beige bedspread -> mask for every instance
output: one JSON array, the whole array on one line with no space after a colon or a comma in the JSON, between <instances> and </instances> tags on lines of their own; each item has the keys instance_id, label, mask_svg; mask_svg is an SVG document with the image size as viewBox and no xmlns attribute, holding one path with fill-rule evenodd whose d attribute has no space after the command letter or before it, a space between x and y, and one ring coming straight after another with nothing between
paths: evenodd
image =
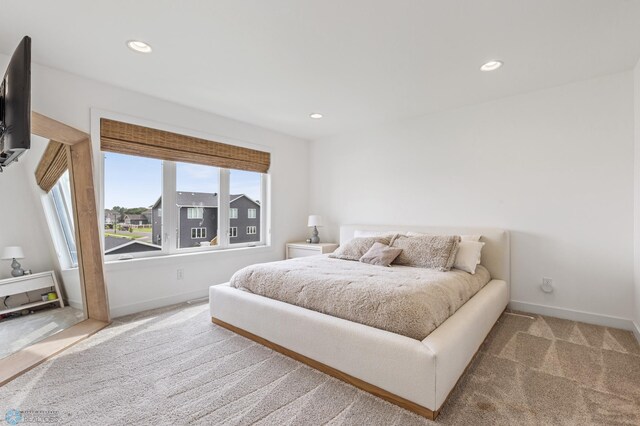
<instances>
[{"instance_id":1,"label":"beige bedspread","mask_svg":"<svg viewBox=\"0 0 640 426\"><path fill-rule=\"evenodd\" d=\"M249 266L239 271L231 278L230 286L273 299L417 339L422 340L449 317L485 285L490 281L489 272L479 264L475 276L455 269L448 272L441 272L436 270L401 266L384 267L320 256L315 256Z\"/></svg>"}]
</instances>

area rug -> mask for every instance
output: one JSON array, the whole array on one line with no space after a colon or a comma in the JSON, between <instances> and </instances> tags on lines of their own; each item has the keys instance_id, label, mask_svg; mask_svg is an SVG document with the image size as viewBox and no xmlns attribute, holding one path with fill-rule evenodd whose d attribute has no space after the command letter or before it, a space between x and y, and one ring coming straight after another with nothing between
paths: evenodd
<instances>
[{"instance_id":1,"label":"area rug","mask_svg":"<svg viewBox=\"0 0 640 426\"><path fill-rule=\"evenodd\" d=\"M183 304L117 319L110 327L0 388L0 419L20 420L24 425L39 420L75 425L179 425L183 424L210 425L403 425L434 424L427 420L368 394L211 323L207 304L193 305ZM468 425L533 425L640 424L640 347L630 332L539 316L528 317L504 314L494 328L471 366L455 388L436 423Z\"/></svg>"}]
</instances>

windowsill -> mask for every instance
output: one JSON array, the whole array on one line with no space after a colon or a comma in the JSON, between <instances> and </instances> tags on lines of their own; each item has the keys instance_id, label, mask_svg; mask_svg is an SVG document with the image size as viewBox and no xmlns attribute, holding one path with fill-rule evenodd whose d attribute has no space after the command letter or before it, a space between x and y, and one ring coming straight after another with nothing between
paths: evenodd
<instances>
[{"instance_id":1,"label":"windowsill","mask_svg":"<svg viewBox=\"0 0 640 426\"><path fill-rule=\"evenodd\" d=\"M122 260L113 260L105 261L105 265L108 269L112 269L112 267L133 264L161 262L172 259L194 260L198 257L209 256L225 256L223 255L238 256L259 253L268 253L274 250L273 246L269 245L259 245L261 246L247 247L241 247L221 249L204 250L181 253L176 253L145 257Z\"/></svg>"}]
</instances>

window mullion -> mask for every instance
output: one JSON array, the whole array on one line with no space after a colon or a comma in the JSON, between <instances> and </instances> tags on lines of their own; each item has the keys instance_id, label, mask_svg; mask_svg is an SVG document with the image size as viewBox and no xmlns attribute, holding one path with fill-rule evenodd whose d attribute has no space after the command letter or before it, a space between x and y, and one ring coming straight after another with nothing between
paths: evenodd
<instances>
[{"instance_id":1,"label":"window mullion","mask_svg":"<svg viewBox=\"0 0 640 426\"><path fill-rule=\"evenodd\" d=\"M229 169L224 169L220 168L220 180L219 214L218 217L219 222L218 227L219 244L221 248L225 248L229 246L230 237L229 239L230 199L230 173Z\"/></svg>"},{"instance_id":2,"label":"window mullion","mask_svg":"<svg viewBox=\"0 0 640 426\"><path fill-rule=\"evenodd\" d=\"M163 237L163 253L175 253L177 250L177 244L178 214L176 206L176 166L175 162L167 161L163 161L163 175L162 200L163 215L162 219Z\"/></svg>"},{"instance_id":3,"label":"window mullion","mask_svg":"<svg viewBox=\"0 0 640 426\"><path fill-rule=\"evenodd\" d=\"M260 244L264 244L271 245L271 230L269 227L271 223L270 215L271 211L270 206L267 200L270 200L270 176L267 174L261 174L261 195L262 199L260 201Z\"/></svg>"}]
</instances>

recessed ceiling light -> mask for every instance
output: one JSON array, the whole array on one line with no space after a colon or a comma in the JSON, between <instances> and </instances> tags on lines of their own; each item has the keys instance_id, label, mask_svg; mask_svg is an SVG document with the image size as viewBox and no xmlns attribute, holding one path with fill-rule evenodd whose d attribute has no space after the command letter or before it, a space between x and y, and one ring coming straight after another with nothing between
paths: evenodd
<instances>
[{"instance_id":1,"label":"recessed ceiling light","mask_svg":"<svg viewBox=\"0 0 640 426\"><path fill-rule=\"evenodd\" d=\"M318 119L323 118L323 115L320 113L311 113L310 116L310 118L314 119Z\"/></svg>"},{"instance_id":2,"label":"recessed ceiling light","mask_svg":"<svg viewBox=\"0 0 640 426\"><path fill-rule=\"evenodd\" d=\"M152 49L150 45L142 41L132 40L131 40L127 42L127 46L132 50L141 53L151 53Z\"/></svg>"},{"instance_id":3,"label":"recessed ceiling light","mask_svg":"<svg viewBox=\"0 0 640 426\"><path fill-rule=\"evenodd\" d=\"M495 60L491 60L482 65L480 69L483 71L493 71L498 69L503 65L502 61Z\"/></svg>"}]
</instances>

